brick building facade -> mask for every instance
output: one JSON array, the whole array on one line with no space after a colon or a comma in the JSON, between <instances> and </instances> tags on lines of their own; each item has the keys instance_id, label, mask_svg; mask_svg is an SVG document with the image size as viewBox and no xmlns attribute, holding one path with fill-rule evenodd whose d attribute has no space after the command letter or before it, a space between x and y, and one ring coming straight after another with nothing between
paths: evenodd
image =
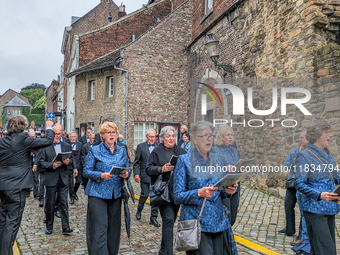
<instances>
[{"instance_id":1,"label":"brick building facade","mask_svg":"<svg viewBox=\"0 0 340 255\"><path fill-rule=\"evenodd\" d=\"M228 91L217 89L219 95L222 99L223 105L216 104L208 98L207 106L208 110L206 118L232 120L241 124L234 125L234 131L241 157L249 158L254 157L256 165L278 166L283 165L290 149L298 146L299 134L315 121L326 120L332 125L335 137L340 135L339 78L339 71L340 61L338 57L339 51L339 17L340 3L336 1L305 1L301 0L283 1L260 1L254 0L234 1L220 0L214 1L211 10L207 13L204 1L194 0L193 19L193 35L189 50L190 56L189 60L190 108L191 121L202 119L201 110L201 90L197 89L199 81L215 87L219 84L225 83L239 86L245 96L245 115L233 115L233 97ZM307 89L312 95L310 100L303 105L313 115L306 115L299 109L293 105L287 106L287 114L283 115L280 111L281 87L293 87ZM276 194L282 189L276 188L284 186L285 174L273 174L257 175L249 183L255 187L270 191ZM209 58L205 46L207 32L212 32L215 39L219 40L219 64L228 64L233 66L233 78L228 74L225 78L223 70L219 70ZM273 90L276 86L278 89L279 105L274 113L267 116L261 116L253 114L247 108L247 97L253 96L252 101L255 109L262 110L270 109L273 101ZM338 163L340 163L339 151L340 139L333 139L330 149ZM248 120L259 119L266 123L262 128L251 128L248 124ZM280 123L288 119L297 120L297 126L289 128L283 127ZM265 119L279 119L274 127ZM252 95L248 95L248 86L253 89ZM247 125L242 125L245 119Z\"/></svg>"},{"instance_id":2,"label":"brick building facade","mask_svg":"<svg viewBox=\"0 0 340 255\"><path fill-rule=\"evenodd\" d=\"M128 151L133 157L135 147L145 136L145 131L151 127L156 127L157 123L162 122L188 124L188 102L189 96L188 83L187 52L186 47L191 41L192 0L188 0L181 4L168 15L157 23L150 29L133 42L119 49L93 61L73 73L77 80L76 95L76 102L75 125L79 127L81 123L93 123L96 131L104 117L108 118L116 123L120 132L125 136L128 143ZM117 69L123 69L128 71L128 93L126 89L126 72ZM127 120L126 117L126 91L128 105ZM93 83L95 87L94 92L90 89Z\"/></svg>"},{"instance_id":3,"label":"brick building facade","mask_svg":"<svg viewBox=\"0 0 340 255\"><path fill-rule=\"evenodd\" d=\"M29 104L29 102L28 98L15 91L11 89L8 89L0 98L0 112L2 112L3 106L5 103L10 101L16 96L18 97L26 103Z\"/></svg>"}]
</instances>

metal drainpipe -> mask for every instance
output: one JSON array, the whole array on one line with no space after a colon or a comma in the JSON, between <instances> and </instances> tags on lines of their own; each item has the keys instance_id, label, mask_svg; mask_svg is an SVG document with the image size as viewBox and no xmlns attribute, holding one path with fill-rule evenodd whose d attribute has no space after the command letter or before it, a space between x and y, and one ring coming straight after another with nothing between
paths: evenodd
<instances>
[{"instance_id":1,"label":"metal drainpipe","mask_svg":"<svg viewBox=\"0 0 340 255\"><path fill-rule=\"evenodd\" d=\"M125 105L125 131L126 145L128 145L128 125L127 127L128 121L128 70L123 69L115 67L117 66L115 65L114 64L114 69L124 72L126 72L126 88Z\"/></svg>"}]
</instances>

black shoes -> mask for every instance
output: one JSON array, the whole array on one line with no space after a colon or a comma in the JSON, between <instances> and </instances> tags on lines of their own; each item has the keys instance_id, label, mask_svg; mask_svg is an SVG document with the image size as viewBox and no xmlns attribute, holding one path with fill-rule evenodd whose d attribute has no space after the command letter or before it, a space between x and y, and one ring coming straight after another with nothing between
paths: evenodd
<instances>
[{"instance_id":1,"label":"black shoes","mask_svg":"<svg viewBox=\"0 0 340 255\"><path fill-rule=\"evenodd\" d=\"M52 234L52 230L46 230L45 234L47 235L51 235Z\"/></svg>"},{"instance_id":2,"label":"black shoes","mask_svg":"<svg viewBox=\"0 0 340 255\"><path fill-rule=\"evenodd\" d=\"M55 210L55 215L57 218L61 218L61 215L59 210L57 210L56 212Z\"/></svg>"},{"instance_id":3,"label":"black shoes","mask_svg":"<svg viewBox=\"0 0 340 255\"><path fill-rule=\"evenodd\" d=\"M140 220L141 218L141 211L139 210L137 210L136 217L137 220Z\"/></svg>"},{"instance_id":4,"label":"black shoes","mask_svg":"<svg viewBox=\"0 0 340 255\"><path fill-rule=\"evenodd\" d=\"M294 234L295 233L291 234L287 234L286 232L286 229L281 229L283 230L279 230L278 233L278 234L282 235L293 236Z\"/></svg>"},{"instance_id":5,"label":"black shoes","mask_svg":"<svg viewBox=\"0 0 340 255\"><path fill-rule=\"evenodd\" d=\"M67 228L68 229L63 229L62 234L63 235L70 235L73 231L73 229Z\"/></svg>"},{"instance_id":6,"label":"black shoes","mask_svg":"<svg viewBox=\"0 0 340 255\"><path fill-rule=\"evenodd\" d=\"M156 227L160 227L161 226L159 222L158 223L157 219L151 218L150 221L150 225L152 225Z\"/></svg>"},{"instance_id":7,"label":"black shoes","mask_svg":"<svg viewBox=\"0 0 340 255\"><path fill-rule=\"evenodd\" d=\"M73 198L78 201L78 199L79 199L77 195Z\"/></svg>"},{"instance_id":8,"label":"black shoes","mask_svg":"<svg viewBox=\"0 0 340 255\"><path fill-rule=\"evenodd\" d=\"M289 243L293 246L297 246L301 245L304 240L305 239L300 238L296 238L296 240Z\"/></svg>"},{"instance_id":9,"label":"black shoes","mask_svg":"<svg viewBox=\"0 0 340 255\"><path fill-rule=\"evenodd\" d=\"M44 206L44 202L45 201L41 200L39 202L39 207L43 207Z\"/></svg>"},{"instance_id":10,"label":"black shoes","mask_svg":"<svg viewBox=\"0 0 340 255\"><path fill-rule=\"evenodd\" d=\"M74 203L74 198L72 198L70 199L70 203L72 206L75 202Z\"/></svg>"}]
</instances>

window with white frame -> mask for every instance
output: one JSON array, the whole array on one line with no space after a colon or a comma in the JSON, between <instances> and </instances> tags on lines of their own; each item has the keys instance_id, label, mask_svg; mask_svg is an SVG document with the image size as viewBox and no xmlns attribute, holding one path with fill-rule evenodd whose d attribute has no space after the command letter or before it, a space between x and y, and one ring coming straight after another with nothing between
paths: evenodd
<instances>
[{"instance_id":1,"label":"window with white frame","mask_svg":"<svg viewBox=\"0 0 340 255\"><path fill-rule=\"evenodd\" d=\"M89 86L90 84L89 88L90 86L90 100L95 100L95 81L90 81L89 84L90 82Z\"/></svg>"},{"instance_id":2,"label":"window with white frame","mask_svg":"<svg viewBox=\"0 0 340 255\"><path fill-rule=\"evenodd\" d=\"M134 147L136 150L137 145L141 143L146 141L146 133L150 128L155 129L156 125L156 123L150 122L135 122L134 125Z\"/></svg>"},{"instance_id":3,"label":"window with white frame","mask_svg":"<svg viewBox=\"0 0 340 255\"><path fill-rule=\"evenodd\" d=\"M205 13L208 14L213 8L213 0L206 0L206 4Z\"/></svg>"},{"instance_id":4,"label":"window with white frame","mask_svg":"<svg viewBox=\"0 0 340 255\"><path fill-rule=\"evenodd\" d=\"M108 97L113 97L114 95L114 81L113 76L109 76L111 77L108 77Z\"/></svg>"},{"instance_id":5,"label":"window with white frame","mask_svg":"<svg viewBox=\"0 0 340 255\"><path fill-rule=\"evenodd\" d=\"M12 113L13 116L17 115L21 115L21 110L19 109L16 109L12 110L13 115Z\"/></svg>"}]
</instances>

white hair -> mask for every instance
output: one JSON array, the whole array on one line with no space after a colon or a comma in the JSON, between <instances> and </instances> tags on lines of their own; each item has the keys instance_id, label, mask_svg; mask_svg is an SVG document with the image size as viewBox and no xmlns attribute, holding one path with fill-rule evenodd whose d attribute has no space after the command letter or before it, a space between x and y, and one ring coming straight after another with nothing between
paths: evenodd
<instances>
[{"instance_id":1,"label":"white hair","mask_svg":"<svg viewBox=\"0 0 340 255\"><path fill-rule=\"evenodd\" d=\"M172 126L166 126L162 128L159 135L160 139L160 142L163 143L164 143L162 138L163 138L171 131L173 131L176 137L177 133L176 129Z\"/></svg>"},{"instance_id":2,"label":"white hair","mask_svg":"<svg viewBox=\"0 0 340 255\"><path fill-rule=\"evenodd\" d=\"M152 131L156 134L156 133L155 129L151 128L150 129L146 131L145 135L147 136L151 130Z\"/></svg>"}]
</instances>

